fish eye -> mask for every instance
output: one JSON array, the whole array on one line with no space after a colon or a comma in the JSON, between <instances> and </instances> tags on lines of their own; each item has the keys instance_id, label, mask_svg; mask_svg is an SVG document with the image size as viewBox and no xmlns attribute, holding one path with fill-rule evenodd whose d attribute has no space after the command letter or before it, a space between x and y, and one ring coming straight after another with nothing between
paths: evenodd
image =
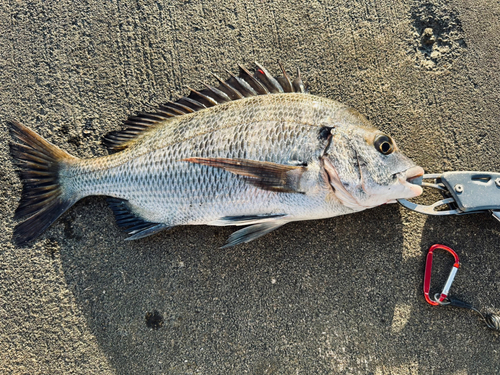
<instances>
[{"instance_id":1,"label":"fish eye","mask_svg":"<svg viewBox=\"0 0 500 375\"><path fill-rule=\"evenodd\" d=\"M374 143L375 148L381 153L385 155L387 155L391 154L394 150L394 145L392 140L389 136L385 135L380 135L375 138Z\"/></svg>"}]
</instances>

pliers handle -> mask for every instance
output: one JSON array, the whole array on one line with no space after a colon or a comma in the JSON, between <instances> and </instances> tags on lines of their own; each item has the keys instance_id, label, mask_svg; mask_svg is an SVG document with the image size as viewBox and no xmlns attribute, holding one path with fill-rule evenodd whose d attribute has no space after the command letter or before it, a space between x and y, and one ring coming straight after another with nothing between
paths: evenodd
<instances>
[{"instance_id":1,"label":"pliers handle","mask_svg":"<svg viewBox=\"0 0 500 375\"><path fill-rule=\"evenodd\" d=\"M475 213L491 212L496 219L500 220L500 173L469 171L458 171L454 172L445 172L441 174L424 174L422 177L411 180L411 183L440 190L443 195L442 199L430 205L417 204L404 199L399 199L398 202L405 207L409 209L423 214L432 215L457 215ZM448 209L439 209L446 205ZM423 180L431 180L431 182L427 182Z\"/></svg>"}]
</instances>

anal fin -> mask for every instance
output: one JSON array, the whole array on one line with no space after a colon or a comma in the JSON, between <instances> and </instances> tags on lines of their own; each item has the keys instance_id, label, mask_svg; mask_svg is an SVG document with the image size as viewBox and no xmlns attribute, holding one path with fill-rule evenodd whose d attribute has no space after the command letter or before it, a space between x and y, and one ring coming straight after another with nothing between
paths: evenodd
<instances>
[{"instance_id":1,"label":"anal fin","mask_svg":"<svg viewBox=\"0 0 500 375\"><path fill-rule=\"evenodd\" d=\"M163 223L150 222L144 219L133 211L133 209L128 201L123 199L111 197L107 197L107 201L115 216L117 225L124 229L130 236L125 240L137 240L154 234L158 232L169 228L169 226Z\"/></svg>"}]
</instances>

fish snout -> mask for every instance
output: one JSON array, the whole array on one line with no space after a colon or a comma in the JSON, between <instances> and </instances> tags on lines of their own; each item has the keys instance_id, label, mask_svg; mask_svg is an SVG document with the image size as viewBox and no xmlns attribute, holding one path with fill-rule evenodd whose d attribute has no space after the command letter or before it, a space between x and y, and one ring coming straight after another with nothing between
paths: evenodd
<instances>
[{"instance_id":1,"label":"fish snout","mask_svg":"<svg viewBox=\"0 0 500 375\"><path fill-rule=\"evenodd\" d=\"M419 183L424 173L423 167L418 166L414 166L402 172L396 173L397 180L409 193L411 195L405 198L411 198L416 197L422 194L423 190Z\"/></svg>"}]
</instances>

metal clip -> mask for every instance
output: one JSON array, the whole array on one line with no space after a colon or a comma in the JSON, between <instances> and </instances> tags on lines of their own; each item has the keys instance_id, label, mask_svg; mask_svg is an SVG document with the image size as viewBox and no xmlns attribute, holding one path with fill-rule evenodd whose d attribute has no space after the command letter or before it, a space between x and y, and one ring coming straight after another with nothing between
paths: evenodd
<instances>
[{"instance_id":1,"label":"metal clip","mask_svg":"<svg viewBox=\"0 0 500 375\"><path fill-rule=\"evenodd\" d=\"M451 204L455 203L455 198L449 197L438 201L431 205L427 205L417 204L409 201L405 199L398 199L397 201L404 207L414 211L420 213L428 215L438 215L438 216L459 214L461 212L457 209L451 209L438 211L437 209L442 206ZM431 179L435 181L439 181L442 176L441 174L424 174L423 176L417 179L410 181L423 187L428 187L436 189L441 191L448 192L448 190L443 183L434 183L424 182L423 179Z\"/></svg>"},{"instance_id":2,"label":"metal clip","mask_svg":"<svg viewBox=\"0 0 500 375\"><path fill-rule=\"evenodd\" d=\"M458 215L474 213L492 212L494 217L500 220L500 173L488 172L464 171L456 171L454 172L445 172L441 174L425 174L419 178L411 179L411 183L440 190L443 194L444 198L430 205L423 205L414 203L404 199L399 199L398 202L406 208L423 214L432 215ZM439 210L443 205L448 205L449 210ZM431 179L434 183L424 182L425 179Z\"/></svg>"},{"instance_id":3,"label":"metal clip","mask_svg":"<svg viewBox=\"0 0 500 375\"><path fill-rule=\"evenodd\" d=\"M437 208L445 205L455 203L454 198L446 198L438 201L431 205L423 205L414 203L409 201L405 199L399 199L398 202L404 207L419 213L429 215L440 216L460 214L461 212L457 209L453 209L438 211Z\"/></svg>"},{"instance_id":4,"label":"metal clip","mask_svg":"<svg viewBox=\"0 0 500 375\"><path fill-rule=\"evenodd\" d=\"M455 251L445 245L435 244L430 247L427 257L424 278L424 295L427 302L433 306L450 304L447 300L447 296L456 274L460 265L458 256ZM437 249L442 249L449 252L454 256L455 262L451 270L445 285L440 295L436 293L433 300L429 295L431 278L432 265L433 257L433 252Z\"/></svg>"}]
</instances>

